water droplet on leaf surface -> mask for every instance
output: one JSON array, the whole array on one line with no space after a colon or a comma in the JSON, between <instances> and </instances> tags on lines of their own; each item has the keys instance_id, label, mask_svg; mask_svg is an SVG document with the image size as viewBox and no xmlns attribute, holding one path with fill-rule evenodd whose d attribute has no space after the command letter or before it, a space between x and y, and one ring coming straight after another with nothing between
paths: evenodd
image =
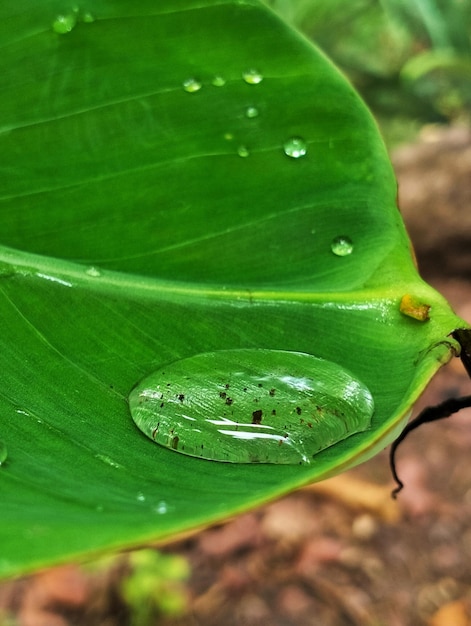
<instances>
[{"instance_id":1,"label":"water droplet on leaf surface","mask_svg":"<svg viewBox=\"0 0 471 626\"><path fill-rule=\"evenodd\" d=\"M5 443L2 441L0 441L0 466L4 464L7 459L8 453Z\"/></svg>"},{"instance_id":2,"label":"water droplet on leaf surface","mask_svg":"<svg viewBox=\"0 0 471 626\"><path fill-rule=\"evenodd\" d=\"M249 108L248 106L245 112L246 117L250 119L253 118L258 117L259 113L258 109L256 107L250 106Z\"/></svg>"},{"instance_id":3,"label":"water droplet on leaf surface","mask_svg":"<svg viewBox=\"0 0 471 626\"><path fill-rule=\"evenodd\" d=\"M91 277L96 277L96 278L101 276L101 273L99 269L94 266L90 266L86 271L86 274Z\"/></svg>"},{"instance_id":4,"label":"water droplet on leaf surface","mask_svg":"<svg viewBox=\"0 0 471 626\"><path fill-rule=\"evenodd\" d=\"M286 141L283 145L283 150L286 155L292 158L296 159L306 155L307 151L307 147L306 143L302 138L298 137L292 137Z\"/></svg>"},{"instance_id":5,"label":"water droplet on leaf surface","mask_svg":"<svg viewBox=\"0 0 471 626\"><path fill-rule=\"evenodd\" d=\"M222 76L218 75L213 78L212 83L213 86L220 87L224 86L226 83L226 81Z\"/></svg>"},{"instance_id":6,"label":"water droplet on leaf surface","mask_svg":"<svg viewBox=\"0 0 471 626\"><path fill-rule=\"evenodd\" d=\"M183 88L186 92L190 93L194 93L199 91L202 87L202 83L197 80L194 78L189 78L183 82Z\"/></svg>"},{"instance_id":7,"label":"water droplet on leaf surface","mask_svg":"<svg viewBox=\"0 0 471 626\"><path fill-rule=\"evenodd\" d=\"M249 156L249 151L246 146L239 146L237 152L239 156L244 158Z\"/></svg>"},{"instance_id":8,"label":"water droplet on leaf surface","mask_svg":"<svg viewBox=\"0 0 471 626\"><path fill-rule=\"evenodd\" d=\"M332 241L331 246L331 251L337 256L341 257L350 255L354 249L352 240L346 236L338 236Z\"/></svg>"},{"instance_id":9,"label":"water droplet on leaf surface","mask_svg":"<svg viewBox=\"0 0 471 626\"><path fill-rule=\"evenodd\" d=\"M252 85L256 85L262 82L263 78L262 74L258 71L252 68L245 71L242 76L244 81L248 84Z\"/></svg>"},{"instance_id":10,"label":"water droplet on leaf surface","mask_svg":"<svg viewBox=\"0 0 471 626\"><path fill-rule=\"evenodd\" d=\"M69 14L65 15L59 15L54 21L52 25L54 32L61 34L66 34L70 32L75 27L77 20L77 16L74 14Z\"/></svg>"},{"instance_id":11,"label":"water droplet on leaf surface","mask_svg":"<svg viewBox=\"0 0 471 626\"><path fill-rule=\"evenodd\" d=\"M132 418L140 430L156 443L182 454L216 461L244 463L303 464L312 462L317 453L354 434L368 429L374 409L373 399L367 387L339 364L307 354L274 350L240 349L204 353L169 364L153 373L138 384L130 393L129 401Z\"/></svg>"}]
</instances>

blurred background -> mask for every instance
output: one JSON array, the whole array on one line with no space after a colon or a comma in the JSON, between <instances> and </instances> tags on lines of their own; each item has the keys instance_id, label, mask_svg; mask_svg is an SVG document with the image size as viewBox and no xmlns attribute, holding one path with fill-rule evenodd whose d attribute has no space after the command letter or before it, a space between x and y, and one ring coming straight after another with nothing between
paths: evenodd
<instances>
[{"instance_id":1,"label":"blurred background","mask_svg":"<svg viewBox=\"0 0 471 626\"><path fill-rule=\"evenodd\" d=\"M404 141L409 141L426 124L469 123L471 99L471 2L467 0L266 0L267 4L319 45L352 81L374 113L380 124L388 145L392 147Z\"/></svg>"}]
</instances>

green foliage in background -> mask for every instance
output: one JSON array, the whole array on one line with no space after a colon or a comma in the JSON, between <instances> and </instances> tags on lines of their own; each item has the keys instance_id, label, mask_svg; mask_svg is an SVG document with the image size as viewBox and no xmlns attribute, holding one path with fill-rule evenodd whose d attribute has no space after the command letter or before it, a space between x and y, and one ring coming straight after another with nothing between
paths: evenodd
<instances>
[{"instance_id":1,"label":"green foliage in background","mask_svg":"<svg viewBox=\"0 0 471 626\"><path fill-rule=\"evenodd\" d=\"M136 551L129 555L130 573L122 580L122 595L129 608L130 614L130 626L146 626L151 623L160 615L172 617L178 617L184 614L186 609L186 599L184 587L184 583L189 577L189 565L183 557L176 555L167 555L155 550L148 549Z\"/></svg>"},{"instance_id":2,"label":"green foliage in background","mask_svg":"<svg viewBox=\"0 0 471 626\"><path fill-rule=\"evenodd\" d=\"M382 122L387 133L391 132L395 120L402 119L402 140L413 122L419 126L424 123L463 119L469 121L471 102L471 0L267 0L268 3L320 45L349 76Z\"/></svg>"}]
</instances>

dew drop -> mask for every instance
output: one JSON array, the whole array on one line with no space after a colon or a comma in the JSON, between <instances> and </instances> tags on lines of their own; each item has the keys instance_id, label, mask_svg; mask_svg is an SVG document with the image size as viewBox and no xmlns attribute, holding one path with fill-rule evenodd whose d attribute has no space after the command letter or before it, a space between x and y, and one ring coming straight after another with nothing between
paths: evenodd
<instances>
[{"instance_id":1,"label":"dew drop","mask_svg":"<svg viewBox=\"0 0 471 626\"><path fill-rule=\"evenodd\" d=\"M104 463L112 467L117 469L121 469L123 466L107 455L101 454L96 454L95 457Z\"/></svg>"},{"instance_id":2,"label":"dew drop","mask_svg":"<svg viewBox=\"0 0 471 626\"><path fill-rule=\"evenodd\" d=\"M159 501L159 502L155 508L156 509L154 509L157 514L162 515L168 513L168 506L166 502L164 501Z\"/></svg>"},{"instance_id":3,"label":"dew drop","mask_svg":"<svg viewBox=\"0 0 471 626\"><path fill-rule=\"evenodd\" d=\"M221 87L225 85L226 84L226 80L223 77L219 75L216 76L215 75L212 81L212 85L217 87Z\"/></svg>"},{"instance_id":4,"label":"dew drop","mask_svg":"<svg viewBox=\"0 0 471 626\"><path fill-rule=\"evenodd\" d=\"M251 69L246 70L242 75L244 81L248 84L252 85L256 85L262 82L263 78L262 74L260 72L255 69L251 68Z\"/></svg>"},{"instance_id":5,"label":"dew drop","mask_svg":"<svg viewBox=\"0 0 471 626\"><path fill-rule=\"evenodd\" d=\"M200 354L167 365L148 376L131 391L129 398L131 416L140 430L153 441L171 451L208 460L240 463L309 464L315 455L356 433L366 431L370 426L374 405L370 391L353 374L334 362L301 353L275 350L235 349ZM183 394L185 402L178 400Z\"/></svg>"},{"instance_id":6,"label":"dew drop","mask_svg":"<svg viewBox=\"0 0 471 626\"><path fill-rule=\"evenodd\" d=\"M61 15L57 16L52 25L54 32L61 34L66 34L73 30L77 22L77 18L75 14L69 14L67 15Z\"/></svg>"},{"instance_id":7,"label":"dew drop","mask_svg":"<svg viewBox=\"0 0 471 626\"><path fill-rule=\"evenodd\" d=\"M137 501L141 502L145 502L146 498L144 494L141 492L139 492L136 497Z\"/></svg>"},{"instance_id":8,"label":"dew drop","mask_svg":"<svg viewBox=\"0 0 471 626\"><path fill-rule=\"evenodd\" d=\"M252 106L249 107L248 106L245 112L246 117L250 119L258 117L259 113L259 111L256 107Z\"/></svg>"},{"instance_id":9,"label":"dew drop","mask_svg":"<svg viewBox=\"0 0 471 626\"><path fill-rule=\"evenodd\" d=\"M86 274L91 277L97 277L95 278L101 277L101 273L99 269L93 266L91 266L86 270Z\"/></svg>"},{"instance_id":10,"label":"dew drop","mask_svg":"<svg viewBox=\"0 0 471 626\"><path fill-rule=\"evenodd\" d=\"M95 18L93 14L89 12L85 12L82 17L82 21L85 23L93 23L95 20Z\"/></svg>"},{"instance_id":11,"label":"dew drop","mask_svg":"<svg viewBox=\"0 0 471 626\"><path fill-rule=\"evenodd\" d=\"M249 156L249 151L246 146L239 146L237 150L237 152L239 156L244 158Z\"/></svg>"},{"instance_id":12,"label":"dew drop","mask_svg":"<svg viewBox=\"0 0 471 626\"><path fill-rule=\"evenodd\" d=\"M202 87L202 83L197 80L198 79L193 78L189 78L183 82L183 88L186 92L190 93L194 93L199 91Z\"/></svg>"},{"instance_id":13,"label":"dew drop","mask_svg":"<svg viewBox=\"0 0 471 626\"><path fill-rule=\"evenodd\" d=\"M353 243L351 239L347 236L339 236L334 238L331 244L331 251L337 256L341 257L350 255L353 251Z\"/></svg>"},{"instance_id":14,"label":"dew drop","mask_svg":"<svg viewBox=\"0 0 471 626\"><path fill-rule=\"evenodd\" d=\"M298 137L292 137L286 141L283 145L283 150L286 155L292 158L297 159L306 155L307 151L306 142L302 138Z\"/></svg>"},{"instance_id":15,"label":"dew drop","mask_svg":"<svg viewBox=\"0 0 471 626\"><path fill-rule=\"evenodd\" d=\"M0 441L0 466L4 464L5 463L7 459L8 453L5 443L2 441Z\"/></svg>"}]
</instances>

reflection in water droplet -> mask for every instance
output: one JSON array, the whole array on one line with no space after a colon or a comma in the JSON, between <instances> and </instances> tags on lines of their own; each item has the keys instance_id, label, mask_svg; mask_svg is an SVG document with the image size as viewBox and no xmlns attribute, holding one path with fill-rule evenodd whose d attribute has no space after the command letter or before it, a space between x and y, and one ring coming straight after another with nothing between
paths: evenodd
<instances>
[{"instance_id":1,"label":"reflection in water droplet","mask_svg":"<svg viewBox=\"0 0 471 626\"><path fill-rule=\"evenodd\" d=\"M220 87L224 86L226 84L226 80L221 76L218 75L213 78L212 83L213 86Z\"/></svg>"},{"instance_id":2,"label":"reflection in water droplet","mask_svg":"<svg viewBox=\"0 0 471 626\"><path fill-rule=\"evenodd\" d=\"M8 453L5 443L2 441L0 441L0 466L5 463L6 459L7 459Z\"/></svg>"},{"instance_id":3,"label":"reflection in water droplet","mask_svg":"<svg viewBox=\"0 0 471 626\"><path fill-rule=\"evenodd\" d=\"M55 20L52 25L54 32L61 34L66 34L70 32L75 27L77 19L75 14L69 14L67 15L59 15Z\"/></svg>"},{"instance_id":4,"label":"reflection in water droplet","mask_svg":"<svg viewBox=\"0 0 471 626\"><path fill-rule=\"evenodd\" d=\"M370 391L352 374L336 363L302 353L273 350L239 349L200 354L165 366L142 381L131 391L129 398L131 415L138 428L155 442L171 450L187 455L210 460L239 463L310 464L316 454L354 434L369 429L374 407Z\"/></svg>"},{"instance_id":5,"label":"reflection in water droplet","mask_svg":"<svg viewBox=\"0 0 471 626\"><path fill-rule=\"evenodd\" d=\"M237 152L239 156L244 158L249 156L249 151L246 146L239 146Z\"/></svg>"},{"instance_id":6,"label":"reflection in water droplet","mask_svg":"<svg viewBox=\"0 0 471 626\"><path fill-rule=\"evenodd\" d=\"M93 266L87 268L86 273L88 276L93 277L100 277L101 275L101 273L99 269Z\"/></svg>"},{"instance_id":7,"label":"reflection in water droplet","mask_svg":"<svg viewBox=\"0 0 471 626\"><path fill-rule=\"evenodd\" d=\"M262 74L255 69L251 68L244 72L242 76L244 81L248 84L253 85L254 85L258 84L262 82L263 78Z\"/></svg>"},{"instance_id":8,"label":"reflection in water droplet","mask_svg":"<svg viewBox=\"0 0 471 626\"><path fill-rule=\"evenodd\" d=\"M341 257L350 255L353 251L353 243L351 239L347 236L338 236L332 241L331 246L331 251L337 256Z\"/></svg>"},{"instance_id":9,"label":"reflection in water droplet","mask_svg":"<svg viewBox=\"0 0 471 626\"><path fill-rule=\"evenodd\" d=\"M247 118L254 118L258 116L259 114L258 108L251 106L246 108L245 114Z\"/></svg>"},{"instance_id":10,"label":"reflection in water droplet","mask_svg":"<svg viewBox=\"0 0 471 626\"><path fill-rule=\"evenodd\" d=\"M292 137L286 141L283 145L283 150L286 155L292 158L297 159L307 154L307 149L306 142L302 138L298 137Z\"/></svg>"},{"instance_id":11,"label":"reflection in water droplet","mask_svg":"<svg viewBox=\"0 0 471 626\"><path fill-rule=\"evenodd\" d=\"M202 88L202 86L201 82L200 82L194 78L189 78L183 82L183 88L186 92L190 93L194 93L198 91Z\"/></svg>"}]
</instances>

